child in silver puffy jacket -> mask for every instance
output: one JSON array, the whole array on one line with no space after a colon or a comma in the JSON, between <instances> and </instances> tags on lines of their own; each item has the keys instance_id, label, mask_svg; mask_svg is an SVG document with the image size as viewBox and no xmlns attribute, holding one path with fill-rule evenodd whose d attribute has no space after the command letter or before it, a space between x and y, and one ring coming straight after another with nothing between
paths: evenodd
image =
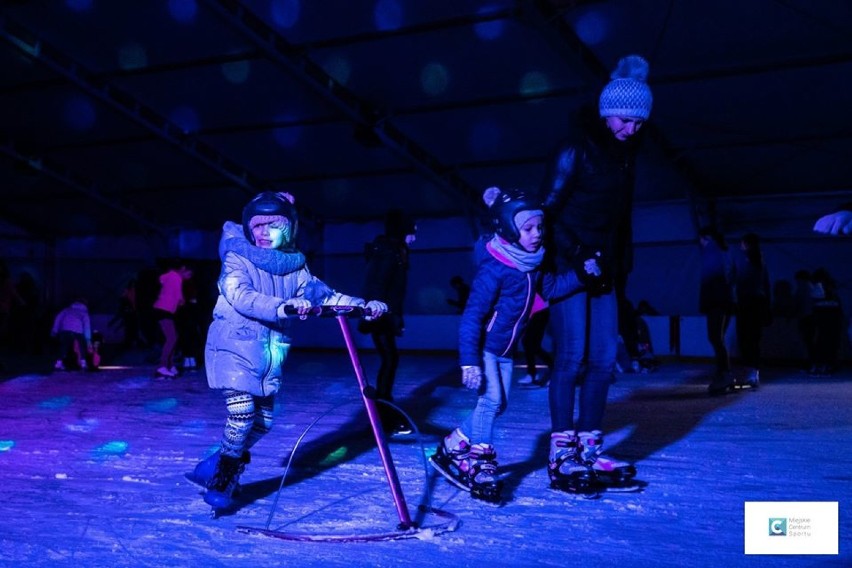
<instances>
[{"instance_id":1,"label":"child in silver puffy jacket","mask_svg":"<svg viewBox=\"0 0 852 568\"><path fill-rule=\"evenodd\" d=\"M274 398L281 385L282 367L290 346L285 308L289 305L302 313L317 305L347 305L364 307L374 318L387 311L386 305L377 301L370 301L336 292L311 274L306 265L304 255L295 248L298 219L292 196L285 193L262 192L245 206L241 224L225 222L219 248L222 267L218 283L219 296L214 309L205 347L205 366L209 387L222 391L227 411L227 419L219 450L198 464L189 479L207 488L203 499L215 509L226 509L234 504L232 496L241 474L249 460L249 449L271 429L274 412Z\"/></svg>"}]
</instances>

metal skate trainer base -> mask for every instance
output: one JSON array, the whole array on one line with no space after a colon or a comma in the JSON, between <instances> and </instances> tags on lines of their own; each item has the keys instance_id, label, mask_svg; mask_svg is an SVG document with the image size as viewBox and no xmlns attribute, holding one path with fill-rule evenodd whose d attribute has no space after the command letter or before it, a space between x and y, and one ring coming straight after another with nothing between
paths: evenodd
<instances>
[{"instance_id":1,"label":"metal skate trainer base","mask_svg":"<svg viewBox=\"0 0 852 568\"><path fill-rule=\"evenodd\" d=\"M339 324L359 386L362 400L366 409L399 520L396 530L381 533L363 534L318 534L285 532L269 529L271 524L277 502L285 481L283 476L265 528L238 526L237 530L244 533L262 535L290 541L343 542L381 541L408 538L416 538L423 533L439 534L456 530L459 524L458 518L453 514L424 505L417 507L420 513L433 514L443 519L439 524L427 527L419 527L412 521L379 417L375 400L367 394L371 391L365 377L346 319L365 316L364 308L349 306L320 306L312 308L307 314L299 314L291 307L286 308L287 314L304 319L309 316L318 317L335 317Z\"/></svg>"}]
</instances>

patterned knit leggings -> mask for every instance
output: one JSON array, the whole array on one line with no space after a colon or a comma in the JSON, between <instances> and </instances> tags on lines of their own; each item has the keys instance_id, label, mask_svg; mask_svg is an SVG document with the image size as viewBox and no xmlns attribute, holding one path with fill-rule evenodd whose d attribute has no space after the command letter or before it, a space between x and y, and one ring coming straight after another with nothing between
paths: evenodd
<instances>
[{"instance_id":1,"label":"patterned knit leggings","mask_svg":"<svg viewBox=\"0 0 852 568\"><path fill-rule=\"evenodd\" d=\"M260 397L241 391L227 389L223 391L228 415L221 444L222 454L234 457L241 457L244 451L249 449L271 430L274 410L274 396Z\"/></svg>"}]
</instances>

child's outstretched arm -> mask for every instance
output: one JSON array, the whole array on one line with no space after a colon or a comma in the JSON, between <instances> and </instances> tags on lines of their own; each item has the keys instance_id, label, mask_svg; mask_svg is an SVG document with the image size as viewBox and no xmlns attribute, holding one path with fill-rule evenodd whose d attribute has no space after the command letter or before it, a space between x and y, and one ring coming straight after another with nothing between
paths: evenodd
<instances>
[{"instance_id":1,"label":"child's outstretched arm","mask_svg":"<svg viewBox=\"0 0 852 568\"><path fill-rule=\"evenodd\" d=\"M575 260L573 269L557 275L551 274L545 274L542 284L542 297L549 301L565 297L585 288L591 291L605 284L606 276L598 263L601 254L596 251L589 251L584 254L578 254Z\"/></svg>"}]
</instances>

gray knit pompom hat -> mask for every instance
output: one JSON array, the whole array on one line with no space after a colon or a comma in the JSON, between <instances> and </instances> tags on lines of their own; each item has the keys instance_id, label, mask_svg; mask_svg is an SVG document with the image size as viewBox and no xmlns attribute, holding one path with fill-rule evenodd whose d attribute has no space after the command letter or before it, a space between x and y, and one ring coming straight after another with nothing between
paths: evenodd
<instances>
[{"instance_id":1,"label":"gray knit pompom hat","mask_svg":"<svg viewBox=\"0 0 852 568\"><path fill-rule=\"evenodd\" d=\"M611 75L611 81L604 87L599 100L599 111L601 117L616 116L647 120L651 112L653 100L652 93L646 82L649 70L649 66L646 60L638 55L628 55L620 60L615 70Z\"/></svg>"}]
</instances>

